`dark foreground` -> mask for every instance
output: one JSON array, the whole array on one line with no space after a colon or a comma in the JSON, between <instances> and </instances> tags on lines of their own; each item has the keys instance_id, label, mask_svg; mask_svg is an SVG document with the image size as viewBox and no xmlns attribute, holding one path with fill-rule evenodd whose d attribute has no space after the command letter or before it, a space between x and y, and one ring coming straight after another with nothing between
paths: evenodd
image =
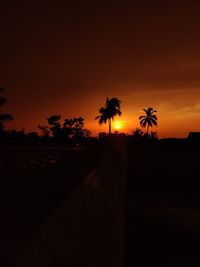
<instances>
[{"instance_id":1,"label":"dark foreground","mask_svg":"<svg viewBox=\"0 0 200 267\"><path fill-rule=\"evenodd\" d=\"M1 192L0 196L1 200L1 204L0 209L1 213L0 228L1 232L0 245L0 266L16 266L19 257L24 250L37 235L41 227L52 215L52 214L71 198L71 197L82 184L87 176L96 165L98 161L98 155L95 157L86 151L80 150L51 149L45 148L40 149L36 148L7 148L5 147L1 149Z\"/></svg>"},{"instance_id":2,"label":"dark foreground","mask_svg":"<svg viewBox=\"0 0 200 267\"><path fill-rule=\"evenodd\" d=\"M199 256L200 228L200 175L199 160L200 146L193 144L181 143L183 144L165 144L129 145L128 152L128 179L127 218L128 254L129 264L126 266L145 266L149 265L158 266L200 266L200 260Z\"/></svg>"},{"instance_id":3,"label":"dark foreground","mask_svg":"<svg viewBox=\"0 0 200 267\"><path fill-rule=\"evenodd\" d=\"M1 266L81 266L123 266L123 238L122 205L121 182L125 181L124 166L120 156L116 152L112 145L102 143L76 151L46 151L24 150L25 155L19 160L21 153L21 149L14 152L6 149L2 152L6 159L12 162L13 153L18 155L14 161L18 166L11 165L13 171L8 171L5 160L2 164L2 174L1 179L2 183L1 229L0 252ZM42 153L51 158L46 166L41 165L42 159L33 167L33 159L36 154L43 159ZM25 166L23 171L19 164L23 162ZM117 168L114 167L117 162Z\"/></svg>"},{"instance_id":4,"label":"dark foreground","mask_svg":"<svg viewBox=\"0 0 200 267\"><path fill-rule=\"evenodd\" d=\"M69 151L60 149L48 150L24 150L23 154L18 150L1 150L1 213L0 266L28 266L32 267L59 266L86 266L90 267L111 266L115 267L130 266L200 266L200 260L198 253L200 238L200 177L199 158L200 146L194 144L180 143L169 144L163 143L141 144L135 144L122 138L122 139L98 143L82 150Z\"/></svg>"}]
</instances>

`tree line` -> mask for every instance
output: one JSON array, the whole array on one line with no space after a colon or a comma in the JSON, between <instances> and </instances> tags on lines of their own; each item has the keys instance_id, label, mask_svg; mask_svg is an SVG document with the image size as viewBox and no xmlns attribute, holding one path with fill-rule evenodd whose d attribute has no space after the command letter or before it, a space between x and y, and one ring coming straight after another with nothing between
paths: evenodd
<instances>
[{"instance_id":1,"label":"tree line","mask_svg":"<svg viewBox=\"0 0 200 267\"><path fill-rule=\"evenodd\" d=\"M51 115L47 120L47 125L37 125L42 134L41 136L44 140L48 140L53 139L59 141L67 141L80 142L81 140L89 138L91 136L91 132L86 128L85 129L84 118L81 117L67 118L61 123L61 115ZM107 97L104 106L99 109L99 115L94 118L98 121L100 125L104 124L108 124L108 133L111 134L112 132L112 123L115 117L122 115L121 108L121 100L115 97L111 98ZM146 128L146 134L141 129L137 128L131 134L138 140L145 137L149 137L152 139L157 139L157 133L153 132L149 133L149 128L157 125L157 120L156 111L151 106L143 110L145 114L139 117L139 121L142 128ZM11 114L4 113L0 113L0 133L1 135L6 133L14 137L24 136L25 134L21 131L12 130L5 131L5 123L14 119ZM27 137L34 139L40 138L38 132L32 132L27 134ZM0 95L0 107L6 103L7 99ZM0 93L3 93L4 89L0 88Z\"/></svg>"},{"instance_id":2,"label":"tree line","mask_svg":"<svg viewBox=\"0 0 200 267\"><path fill-rule=\"evenodd\" d=\"M89 130L85 128L84 123L84 119L81 117L70 118L66 118L62 124L61 121L61 115L53 115L48 118L47 117L48 125L40 125L37 127L41 130L44 137L52 137L58 140L62 140L66 139L71 140L69 139L78 141L82 139L90 137L90 133L91 134Z\"/></svg>"},{"instance_id":3,"label":"tree line","mask_svg":"<svg viewBox=\"0 0 200 267\"><path fill-rule=\"evenodd\" d=\"M40 136L37 132L30 132L25 135L24 130L18 131L16 129L12 130L5 130L5 123L14 119L12 115L5 113L0 113L0 136L6 137L20 141L21 140L36 141L40 139L43 141L52 141L64 143L71 143L76 144L90 137L91 133L87 128L85 128L84 118L80 117L69 118L65 118L63 124L61 121L61 115L51 115L47 120L47 125L38 125L38 129L40 130L41 134ZM7 101L6 98L0 95L0 106L4 105ZM4 88L0 88L0 93L4 92Z\"/></svg>"}]
</instances>

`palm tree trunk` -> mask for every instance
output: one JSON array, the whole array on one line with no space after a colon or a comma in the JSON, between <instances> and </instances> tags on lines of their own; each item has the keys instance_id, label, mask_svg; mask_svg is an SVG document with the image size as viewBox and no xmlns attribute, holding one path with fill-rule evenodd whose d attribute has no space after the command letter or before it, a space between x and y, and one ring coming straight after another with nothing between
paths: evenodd
<instances>
[{"instance_id":1,"label":"palm tree trunk","mask_svg":"<svg viewBox=\"0 0 200 267\"><path fill-rule=\"evenodd\" d=\"M109 128L109 134L111 134L111 119L108 120Z\"/></svg>"},{"instance_id":2,"label":"palm tree trunk","mask_svg":"<svg viewBox=\"0 0 200 267\"><path fill-rule=\"evenodd\" d=\"M149 128L149 123L147 126L147 134L148 136Z\"/></svg>"}]
</instances>

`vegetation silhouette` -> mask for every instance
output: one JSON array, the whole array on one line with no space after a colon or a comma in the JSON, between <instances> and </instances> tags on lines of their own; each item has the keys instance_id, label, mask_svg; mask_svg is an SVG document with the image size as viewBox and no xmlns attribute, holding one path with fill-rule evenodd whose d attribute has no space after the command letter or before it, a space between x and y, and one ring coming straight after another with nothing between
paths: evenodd
<instances>
[{"instance_id":1,"label":"vegetation silhouette","mask_svg":"<svg viewBox=\"0 0 200 267\"><path fill-rule=\"evenodd\" d=\"M133 130L132 134L134 134L132 135L137 137L138 136L143 136L144 134L142 130L138 128L134 129L136 130Z\"/></svg>"},{"instance_id":2,"label":"vegetation silhouette","mask_svg":"<svg viewBox=\"0 0 200 267\"><path fill-rule=\"evenodd\" d=\"M85 128L84 122L84 118L80 117L76 118L67 118L65 119L63 125L61 122L61 116L59 115L53 115L48 118L47 117L48 125L39 125L38 128L42 131L42 135L43 139L49 140L52 139L56 141L76 143L80 142L90 137L91 134L89 130Z\"/></svg>"},{"instance_id":3,"label":"vegetation silhouette","mask_svg":"<svg viewBox=\"0 0 200 267\"><path fill-rule=\"evenodd\" d=\"M50 125L49 128L51 132L53 137L56 139L61 139L63 138L63 134L62 127L60 122L61 116L59 115L52 115L51 117L47 118L48 124Z\"/></svg>"},{"instance_id":4,"label":"vegetation silhouette","mask_svg":"<svg viewBox=\"0 0 200 267\"><path fill-rule=\"evenodd\" d=\"M132 134L133 140L138 141L140 141L144 139L144 134L142 130L138 128L136 128L136 129L132 131Z\"/></svg>"},{"instance_id":5,"label":"vegetation silhouette","mask_svg":"<svg viewBox=\"0 0 200 267\"><path fill-rule=\"evenodd\" d=\"M42 137L46 139L50 137L50 134L51 132L48 126L44 125L38 125L38 127L42 132Z\"/></svg>"},{"instance_id":6,"label":"vegetation silhouette","mask_svg":"<svg viewBox=\"0 0 200 267\"><path fill-rule=\"evenodd\" d=\"M75 140L79 140L83 138L87 138L90 137L90 131L84 127L84 119L82 117L78 117L78 118L69 119L65 119L65 121L63 125L64 129L70 136L71 137L75 139Z\"/></svg>"},{"instance_id":7,"label":"vegetation silhouette","mask_svg":"<svg viewBox=\"0 0 200 267\"><path fill-rule=\"evenodd\" d=\"M14 119L12 115L10 114L5 113L1 113L0 116L0 132L3 132L5 127L4 123L6 122L11 121ZM0 97L0 106L1 106L7 102L8 100L5 98L1 96ZM0 88L0 93L1 93L5 90L2 88Z\"/></svg>"},{"instance_id":8,"label":"vegetation silhouette","mask_svg":"<svg viewBox=\"0 0 200 267\"><path fill-rule=\"evenodd\" d=\"M112 128L112 120L114 120L114 117L117 115L121 116L122 113L120 109L121 107L121 101L117 98L113 98L109 99L107 96L105 106L100 108L99 111L100 115L96 116L95 119L96 121L97 119L99 120L99 124L102 125L103 123L106 124L108 120L109 130L109 134L111 134Z\"/></svg>"},{"instance_id":9,"label":"vegetation silhouette","mask_svg":"<svg viewBox=\"0 0 200 267\"><path fill-rule=\"evenodd\" d=\"M151 140L158 140L158 137L157 132L151 132L150 135Z\"/></svg>"},{"instance_id":10,"label":"vegetation silhouette","mask_svg":"<svg viewBox=\"0 0 200 267\"><path fill-rule=\"evenodd\" d=\"M146 134L148 135L149 129L149 127L153 127L153 125L157 126L157 116L153 113L158 112L151 107L148 107L150 108L144 109L143 110L145 113L145 115L139 117L141 127L144 127L144 129L147 125L147 130Z\"/></svg>"},{"instance_id":11,"label":"vegetation silhouette","mask_svg":"<svg viewBox=\"0 0 200 267\"><path fill-rule=\"evenodd\" d=\"M132 131L132 140L139 143L143 142L154 141L158 140L158 137L157 132L152 132L148 133L148 134L143 132L141 129L137 128L136 129Z\"/></svg>"}]
</instances>

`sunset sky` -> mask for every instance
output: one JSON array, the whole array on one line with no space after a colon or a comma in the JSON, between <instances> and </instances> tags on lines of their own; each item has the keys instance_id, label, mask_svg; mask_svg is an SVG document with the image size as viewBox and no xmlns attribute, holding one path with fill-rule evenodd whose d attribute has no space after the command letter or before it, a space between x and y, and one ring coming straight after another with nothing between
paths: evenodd
<instances>
[{"instance_id":1,"label":"sunset sky","mask_svg":"<svg viewBox=\"0 0 200 267\"><path fill-rule=\"evenodd\" d=\"M142 115L142 109L151 106L158 111L158 127L152 130L158 132L159 137L186 137L189 131L200 131L200 1L148 1L121 1L97 0L73 1L1 0L0 5L0 31L1 35L0 50L0 87L6 88L4 95L10 101L1 108L1 112L9 112L15 117L15 121L6 126L29 131L37 130L37 124L46 124L46 118L53 114L61 114L63 119L67 117L81 116L85 118L86 127L95 135L100 131L104 131L107 127L100 127L94 117L98 115L98 110L105 102L106 96L119 98L122 102L122 116L118 120L122 122L124 132L129 132L134 128L139 127L138 116Z\"/></svg>"}]
</instances>

